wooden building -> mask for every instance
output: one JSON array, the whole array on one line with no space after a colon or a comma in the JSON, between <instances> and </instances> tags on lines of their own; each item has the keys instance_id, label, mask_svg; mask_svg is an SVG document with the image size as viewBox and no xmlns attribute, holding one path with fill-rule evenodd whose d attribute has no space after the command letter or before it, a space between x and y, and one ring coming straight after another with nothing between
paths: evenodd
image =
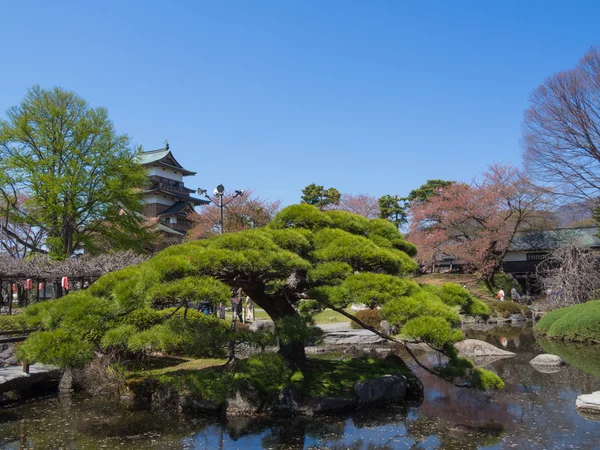
<instances>
[{"instance_id":1,"label":"wooden building","mask_svg":"<svg viewBox=\"0 0 600 450\"><path fill-rule=\"evenodd\" d=\"M207 200L200 199L190 196L196 191L185 186L184 177L193 175L197 173L186 169L174 158L167 142L165 148L142 152L138 158L138 162L147 168L149 176L148 188L142 192L144 204L144 213L146 217L156 219L161 230L168 232L172 231L182 236L193 226L188 215L194 211L194 207L208 203Z\"/></svg>"}]
</instances>

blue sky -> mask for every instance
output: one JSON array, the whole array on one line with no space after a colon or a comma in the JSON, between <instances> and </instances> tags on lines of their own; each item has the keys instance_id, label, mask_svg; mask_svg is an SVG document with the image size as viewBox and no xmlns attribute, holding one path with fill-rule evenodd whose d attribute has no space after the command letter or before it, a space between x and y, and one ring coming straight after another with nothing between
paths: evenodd
<instances>
[{"instance_id":1,"label":"blue sky","mask_svg":"<svg viewBox=\"0 0 600 450\"><path fill-rule=\"evenodd\" d=\"M221 182L228 188L253 188L261 197L283 200L284 204L298 202L302 187L313 182L351 193L405 194L432 178L469 181L494 161L521 165L520 128L529 93L556 71L572 68L591 45L600 45L600 2L548 1L405 2L401 1L182 1L24 2L4 2L1 9L3 38L0 78L0 112L20 102L29 87L36 84L48 88L58 85L78 93L93 106L105 106L117 128L146 149L160 148L167 138L176 157L186 167L199 173L186 184L211 189Z\"/></svg>"}]
</instances>

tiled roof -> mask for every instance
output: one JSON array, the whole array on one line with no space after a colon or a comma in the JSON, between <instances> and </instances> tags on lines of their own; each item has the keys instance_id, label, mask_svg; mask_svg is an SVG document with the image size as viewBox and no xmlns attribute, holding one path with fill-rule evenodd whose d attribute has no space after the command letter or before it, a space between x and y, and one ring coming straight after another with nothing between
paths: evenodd
<instances>
[{"instance_id":1,"label":"tiled roof","mask_svg":"<svg viewBox=\"0 0 600 450\"><path fill-rule=\"evenodd\" d=\"M600 248L600 237L598 237L599 227L582 227L580 228L564 228L556 229L519 232L514 236L509 247L509 251L549 251L568 244L576 244L588 248Z\"/></svg>"},{"instance_id":2,"label":"tiled roof","mask_svg":"<svg viewBox=\"0 0 600 450\"><path fill-rule=\"evenodd\" d=\"M192 202L197 205L207 204L210 202L207 200L200 199L181 193L173 192L169 190L158 188L150 189L141 192L141 194L161 193L186 201Z\"/></svg>"},{"instance_id":3,"label":"tiled roof","mask_svg":"<svg viewBox=\"0 0 600 450\"><path fill-rule=\"evenodd\" d=\"M157 149L159 150L144 151L139 154L137 158L137 162L142 165L149 164L159 161L164 158L170 153L170 149Z\"/></svg>"},{"instance_id":4,"label":"tiled roof","mask_svg":"<svg viewBox=\"0 0 600 450\"><path fill-rule=\"evenodd\" d=\"M170 216L179 214L186 209L186 208L189 204L192 209L193 207L192 202L186 201L181 201L174 204L160 214L160 216Z\"/></svg>"},{"instance_id":5,"label":"tiled roof","mask_svg":"<svg viewBox=\"0 0 600 450\"><path fill-rule=\"evenodd\" d=\"M142 165L148 165L156 163L181 171L185 175L195 175L196 172L185 169L176 160L168 147L161 149L141 152L137 157L137 162Z\"/></svg>"},{"instance_id":6,"label":"tiled roof","mask_svg":"<svg viewBox=\"0 0 600 450\"><path fill-rule=\"evenodd\" d=\"M182 232L171 228L167 226L160 223L156 224L156 229L163 232L179 236L185 236L185 233Z\"/></svg>"}]
</instances>

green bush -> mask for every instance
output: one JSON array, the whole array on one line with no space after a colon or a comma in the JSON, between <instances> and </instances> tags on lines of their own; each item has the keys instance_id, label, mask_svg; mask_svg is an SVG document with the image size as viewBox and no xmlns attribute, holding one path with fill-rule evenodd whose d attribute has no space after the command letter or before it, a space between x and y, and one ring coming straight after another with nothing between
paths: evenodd
<instances>
[{"instance_id":1,"label":"green bush","mask_svg":"<svg viewBox=\"0 0 600 450\"><path fill-rule=\"evenodd\" d=\"M554 311L544 316L538 323L536 330L541 333L549 337L564 340L580 342L589 342L600 343L600 299L582 304L572 306Z\"/></svg>"},{"instance_id":2,"label":"green bush","mask_svg":"<svg viewBox=\"0 0 600 450\"><path fill-rule=\"evenodd\" d=\"M229 325L214 316L208 316L193 310L188 310L188 316L185 320L181 315L175 315L166 321L142 331L132 334L127 341L127 347L130 351L139 353L158 352L174 355L201 357L220 357L224 355L225 346L229 338ZM162 311L164 316L171 315L172 311Z\"/></svg>"},{"instance_id":3,"label":"green bush","mask_svg":"<svg viewBox=\"0 0 600 450\"><path fill-rule=\"evenodd\" d=\"M11 316L0 316L0 331L16 331L26 329L25 325L22 315L13 315Z\"/></svg>"},{"instance_id":4,"label":"green bush","mask_svg":"<svg viewBox=\"0 0 600 450\"><path fill-rule=\"evenodd\" d=\"M19 346L17 353L20 360L27 360L31 362L39 362L54 365L65 368L81 368L91 362L94 356L94 347L90 342L80 339L76 336L62 329L50 331L42 331L31 334L27 340Z\"/></svg>"},{"instance_id":5,"label":"green bush","mask_svg":"<svg viewBox=\"0 0 600 450\"><path fill-rule=\"evenodd\" d=\"M361 310L356 313L355 317L360 320L367 325L379 330L380 322L385 319L378 310L372 309L364 309L366 310ZM362 327L353 320L350 324L352 329L361 329Z\"/></svg>"},{"instance_id":6,"label":"green bush","mask_svg":"<svg viewBox=\"0 0 600 450\"><path fill-rule=\"evenodd\" d=\"M460 319L455 309L445 304L435 295L429 292L419 292L407 297L401 297L390 301L383 305L380 311L383 316L390 324L401 327L410 320L420 316L436 317L440 317L446 320L452 326L460 326Z\"/></svg>"},{"instance_id":7,"label":"green bush","mask_svg":"<svg viewBox=\"0 0 600 450\"><path fill-rule=\"evenodd\" d=\"M536 331L546 335L554 323L570 312L570 308L580 309L583 305L576 305L573 307L567 308L561 308L550 312L544 315L538 322L536 326Z\"/></svg>"},{"instance_id":8,"label":"green bush","mask_svg":"<svg viewBox=\"0 0 600 450\"><path fill-rule=\"evenodd\" d=\"M477 298L470 294L468 290L454 283L444 283L441 287L427 284L422 286L423 289L436 295L447 305L460 308L460 313L471 316L477 316L486 319L491 315L491 310L486 304Z\"/></svg>"},{"instance_id":9,"label":"green bush","mask_svg":"<svg viewBox=\"0 0 600 450\"><path fill-rule=\"evenodd\" d=\"M419 340L427 343L435 348L440 349L447 345L456 343L464 338L462 331L460 329L452 328L448 322L442 318L438 317L418 317L407 322L401 329L401 334L409 338Z\"/></svg>"},{"instance_id":10,"label":"green bush","mask_svg":"<svg viewBox=\"0 0 600 450\"><path fill-rule=\"evenodd\" d=\"M516 303L511 301L506 301L502 302L497 303L497 310L502 314L506 313L511 314L522 314L522 310L520 306Z\"/></svg>"},{"instance_id":11,"label":"green bush","mask_svg":"<svg viewBox=\"0 0 600 450\"><path fill-rule=\"evenodd\" d=\"M480 368L474 368L470 373L469 380L469 384L474 388L483 390L496 389L501 389L504 387L504 383L502 379L496 374L492 371Z\"/></svg>"}]
</instances>

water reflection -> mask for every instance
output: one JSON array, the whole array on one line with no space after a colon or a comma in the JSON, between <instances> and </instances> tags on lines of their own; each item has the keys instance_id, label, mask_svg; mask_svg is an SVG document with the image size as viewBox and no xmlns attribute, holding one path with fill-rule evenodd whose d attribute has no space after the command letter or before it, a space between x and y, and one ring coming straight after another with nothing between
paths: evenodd
<instances>
[{"instance_id":1,"label":"water reflection","mask_svg":"<svg viewBox=\"0 0 600 450\"><path fill-rule=\"evenodd\" d=\"M575 399L578 394L600 390L600 352L577 346L568 346L545 342L536 342L529 326L476 327L465 330L466 337L484 340L503 348L500 338L506 339L506 349L518 354L514 357L485 362L487 367L502 376L506 384L505 389L492 395L456 387L423 373L419 373L426 387L426 395L420 406L391 405L372 408L353 414L319 417L314 420L297 418L261 419L242 418L226 420L219 417L193 417L172 413L157 413L119 409L113 405L82 397L52 397L0 410L0 448L11 449L37 448L46 449L120 448L125 449L322 449L407 449L550 448L568 448L591 449L599 448L600 423L579 415L575 409ZM558 354L570 364L553 373L540 373L528 363L535 355L546 352ZM421 351L421 355L431 363L439 362L441 356Z\"/></svg>"}]
</instances>

